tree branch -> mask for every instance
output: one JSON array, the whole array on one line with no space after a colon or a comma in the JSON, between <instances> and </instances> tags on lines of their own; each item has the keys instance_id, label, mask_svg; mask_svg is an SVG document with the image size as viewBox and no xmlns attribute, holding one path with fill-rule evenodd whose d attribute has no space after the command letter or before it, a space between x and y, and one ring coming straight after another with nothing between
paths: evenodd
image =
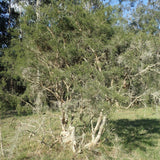
<instances>
[{"instance_id":1,"label":"tree branch","mask_svg":"<svg viewBox=\"0 0 160 160\"><path fill-rule=\"evenodd\" d=\"M136 101L138 99L142 97L143 95L143 94L139 96L134 99L134 100L128 105L129 106L124 109L129 109Z\"/></svg>"},{"instance_id":2,"label":"tree branch","mask_svg":"<svg viewBox=\"0 0 160 160\"><path fill-rule=\"evenodd\" d=\"M134 75L134 77L138 76L146 72L152 68L156 66L160 65L160 63L155 63L157 64L153 64L148 66L144 69L138 73Z\"/></svg>"}]
</instances>

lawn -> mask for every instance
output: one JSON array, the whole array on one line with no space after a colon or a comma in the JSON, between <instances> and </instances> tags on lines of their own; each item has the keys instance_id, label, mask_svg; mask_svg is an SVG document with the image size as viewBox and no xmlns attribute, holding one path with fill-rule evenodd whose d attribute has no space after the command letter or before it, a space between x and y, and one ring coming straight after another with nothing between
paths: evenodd
<instances>
[{"instance_id":1,"label":"lawn","mask_svg":"<svg viewBox=\"0 0 160 160\"><path fill-rule=\"evenodd\" d=\"M5 116L1 118L1 132L2 136L1 151L1 160L9 160L7 159L16 160L21 160L30 159L35 160L39 159L46 160L86 160L91 159L103 160L107 159L114 160L160 160L160 120L159 111L153 108L140 108L138 109L116 109L111 115L107 122L105 131L102 137L100 142L97 147L90 150L83 150L82 153L76 154L72 153L70 149L59 143L60 139L60 133L61 129L59 117L59 113L46 112L45 114L39 115L21 116L11 115Z\"/></svg>"}]
</instances>

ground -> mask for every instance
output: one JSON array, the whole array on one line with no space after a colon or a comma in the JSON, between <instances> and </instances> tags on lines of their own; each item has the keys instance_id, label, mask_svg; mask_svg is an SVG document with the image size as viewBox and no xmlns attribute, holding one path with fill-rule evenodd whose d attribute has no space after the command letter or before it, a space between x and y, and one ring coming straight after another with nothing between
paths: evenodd
<instances>
[{"instance_id":1,"label":"ground","mask_svg":"<svg viewBox=\"0 0 160 160\"><path fill-rule=\"evenodd\" d=\"M2 142L1 153L3 150L4 156L1 155L2 159L6 160L10 159L15 160L25 160L29 159L34 160L77 160L117 160L160 160L160 111L154 108L149 108L145 108L127 109L115 109L109 117L106 126L103 136L101 138L101 142L94 148L90 150L83 150L82 153L75 154L67 147L59 143L61 137L59 136L61 129L59 117L59 113L47 112L45 114L25 116L18 116L10 114L2 117L1 122Z\"/></svg>"}]
</instances>

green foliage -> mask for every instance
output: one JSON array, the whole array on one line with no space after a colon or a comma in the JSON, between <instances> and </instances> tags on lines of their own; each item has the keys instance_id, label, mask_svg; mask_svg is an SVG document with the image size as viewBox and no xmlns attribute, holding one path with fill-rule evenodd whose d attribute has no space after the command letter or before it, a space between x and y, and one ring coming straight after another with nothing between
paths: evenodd
<instances>
[{"instance_id":1,"label":"green foliage","mask_svg":"<svg viewBox=\"0 0 160 160\"><path fill-rule=\"evenodd\" d=\"M43 97L47 98L42 101L46 101L49 103L50 99L63 102L83 99L87 99L92 107L98 109L99 103L103 106L102 102L105 103L105 81L101 67L105 64L102 59L102 65L98 58L103 54L106 43L114 33L110 17L110 21L105 21L109 16L104 14L112 9L98 9L94 11L94 13L89 10L83 8L83 4L76 5L70 2L65 3L65 7L59 5L59 1L49 6L43 5L40 10L41 16L39 21L36 20L36 14L35 9L31 6L27 7L25 15L21 19L20 24L24 37L22 42L17 41L18 34L18 30L15 29L15 38L12 39L12 43L10 47L7 51L3 60L14 72L14 76L19 76L26 81L26 90L24 93L26 101L36 107L36 98L39 91L43 91ZM20 114L20 108L18 104L17 110ZM48 96L51 92L53 97ZM103 59L105 58L104 54Z\"/></svg>"},{"instance_id":2,"label":"green foliage","mask_svg":"<svg viewBox=\"0 0 160 160\"><path fill-rule=\"evenodd\" d=\"M103 108L107 110L113 106L118 106L131 107L134 105L146 105L149 103L157 104L159 100L159 47L160 42L158 34L159 20L157 16L159 12L156 6L151 3L144 5L137 5L135 11L131 10L132 19L127 22L127 18L121 16L123 12L126 8L125 7L120 11L121 6L116 6L104 5L99 1L53 1L42 2L38 9L34 6L30 5L25 9L25 13L19 20L19 27L13 29L12 34L12 38L10 46L5 51L5 55L2 59L4 70L2 74L9 79L15 81L17 87L23 87L22 92L11 84L12 93L19 97L19 102L15 106L20 114L21 110L19 105L22 105L22 113L25 105L29 106L34 109L39 108L44 108L51 105L51 101L65 103L77 101L78 102L87 100L86 106L96 111ZM20 29L23 33L23 39L19 41L19 35ZM2 85L1 89L4 92L3 82L1 81ZM134 3L132 0L128 2ZM9 84L4 85L9 87Z\"/></svg>"},{"instance_id":3,"label":"green foliage","mask_svg":"<svg viewBox=\"0 0 160 160\"><path fill-rule=\"evenodd\" d=\"M20 115L28 115L32 113L33 111L31 107L26 105L22 107L19 103L16 107L17 114Z\"/></svg>"}]
</instances>

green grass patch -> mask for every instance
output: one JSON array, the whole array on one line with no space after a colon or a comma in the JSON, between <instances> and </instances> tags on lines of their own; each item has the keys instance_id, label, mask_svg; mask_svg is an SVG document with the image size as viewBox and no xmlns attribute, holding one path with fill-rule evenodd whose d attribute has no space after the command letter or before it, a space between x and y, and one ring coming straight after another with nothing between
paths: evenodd
<instances>
[{"instance_id":1,"label":"green grass patch","mask_svg":"<svg viewBox=\"0 0 160 160\"><path fill-rule=\"evenodd\" d=\"M35 160L39 159L46 160L83 160L87 159L104 160L108 159L113 160L147 160L145 159L160 160L160 119L155 109L151 108L141 108L139 109L129 109L131 110L118 109L112 114L110 120L107 121L106 128L100 142L97 147L91 150L85 150L80 154L74 154L68 147L56 142L60 136L61 127L59 118L60 114L58 113L47 112L46 114L38 115L22 116L20 117L16 116L2 117L1 122L2 141L4 156L0 160L6 160L10 159L15 160L24 160L30 159Z\"/></svg>"}]
</instances>

